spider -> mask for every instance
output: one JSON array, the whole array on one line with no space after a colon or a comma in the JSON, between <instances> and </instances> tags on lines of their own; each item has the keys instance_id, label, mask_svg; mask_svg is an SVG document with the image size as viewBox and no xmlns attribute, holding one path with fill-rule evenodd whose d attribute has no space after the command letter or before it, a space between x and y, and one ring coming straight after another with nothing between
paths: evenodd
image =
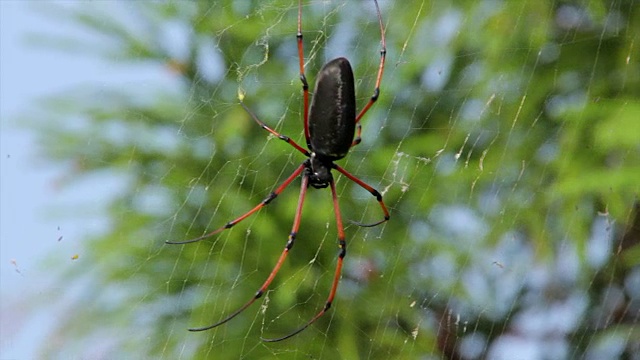
<instances>
[{"instance_id":1,"label":"spider","mask_svg":"<svg viewBox=\"0 0 640 360\"><path fill-rule=\"evenodd\" d=\"M346 250L345 236L334 179L330 170L336 170L367 191L376 198L384 214L384 219L371 224L353 223L365 227L373 227L389 220L390 216L379 192L338 165L333 162L345 157L350 149L361 142L361 126L360 121L379 97L381 79L383 74L386 54L386 45L382 18L377 0L373 0L376 8L381 37L380 61L374 91L368 102L356 116L354 79L351 65L346 58L340 57L332 60L325 64L318 73L310 109L309 106L309 87L305 76L302 25L302 0L298 3L297 40L299 63L299 76L302 83L304 114L304 133L308 151L289 137L281 134L269 127L254 114L243 102L243 95L238 96L241 106L260 127L292 146L308 158L278 187L260 203L244 214L219 228L194 239L183 241L168 241L167 244L184 244L196 242L210 237L232 227L267 205L291 184L294 179L301 175L301 188L292 228L285 247L273 269L263 284L249 301L223 319L211 325L188 329L192 331L202 331L212 329L229 321L241 313L263 295L275 277L295 242L300 223L303 205L307 189L311 186L318 189L330 187L337 226L339 252L334 276L330 292L323 308L305 324L287 335L277 338L261 340L269 342L285 340L303 331L317 320L329 310L336 294Z\"/></svg>"}]
</instances>

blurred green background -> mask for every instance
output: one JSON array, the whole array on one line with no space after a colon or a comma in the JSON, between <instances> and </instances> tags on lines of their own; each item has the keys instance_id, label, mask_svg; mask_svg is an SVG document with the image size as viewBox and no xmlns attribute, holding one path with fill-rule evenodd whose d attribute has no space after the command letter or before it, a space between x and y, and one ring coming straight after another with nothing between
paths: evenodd
<instances>
[{"instance_id":1,"label":"blurred green background","mask_svg":"<svg viewBox=\"0 0 640 360\"><path fill-rule=\"evenodd\" d=\"M640 3L633 1L563 2L557 1L380 2L389 53L379 100L363 120L363 141L339 164L382 192L392 220L374 229L347 225L347 255L337 297L330 312L298 336L280 343L263 343L259 338L283 336L308 320L323 306L331 284L337 253L335 223L329 190L309 190L297 242L267 294L234 320L208 332L190 333L185 329L214 323L252 297L278 259L291 228L299 186L298 179L270 205L237 226L206 241L188 245L164 245L167 240L185 240L213 230L257 205L303 161L304 157L257 126L237 102L238 90L246 93L245 102L263 121L302 144L302 101L296 44L297 1L200 1L77 3L72 6L41 5L41 13L80 25L78 38L37 33L38 45L138 67L162 67L176 86L162 87L139 84L117 88L87 85L45 99L26 118L41 138L42 157L74 166L63 186L70 187L83 178L119 175L126 185L108 205L109 232L88 235L77 264L54 264L59 282L40 292L33 309L57 302L64 305L48 338L41 345L42 358L190 358L491 359L600 358L637 359L640 346L640 219L638 213L640 166ZM330 58L347 55L355 69L358 109L365 105L372 91L379 59L380 35L372 1L313 1L303 4L303 28L308 81L313 85L318 69ZM336 176L343 218L371 223L382 215L374 198L342 176ZM79 296L69 297L60 289L82 284Z\"/></svg>"}]
</instances>

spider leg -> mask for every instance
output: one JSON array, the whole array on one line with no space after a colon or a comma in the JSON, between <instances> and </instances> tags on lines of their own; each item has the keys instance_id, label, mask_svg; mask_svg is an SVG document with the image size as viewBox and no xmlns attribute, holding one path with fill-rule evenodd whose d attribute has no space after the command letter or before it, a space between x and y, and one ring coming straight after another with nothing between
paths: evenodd
<instances>
[{"instance_id":1,"label":"spider leg","mask_svg":"<svg viewBox=\"0 0 640 360\"><path fill-rule=\"evenodd\" d=\"M266 280L253 297L245 304L222 320L208 326L196 328L190 328L189 331L201 331L208 330L223 324L234 318L247 308L258 299L262 296L275 277L286 258L290 249L293 247L299 227L300 223L303 204L304 202L309 180L308 176L306 174L302 177L300 194L292 228L290 235L283 251L275 266ZM304 168L304 164L293 174L298 175ZM286 181L284 185L289 185Z\"/></svg>"},{"instance_id":2,"label":"spider leg","mask_svg":"<svg viewBox=\"0 0 640 360\"><path fill-rule=\"evenodd\" d=\"M283 135L276 131L271 128L262 121L246 106L242 100L240 100L240 104L244 109L260 127L282 140L294 147L297 150L309 158L310 154L309 151L303 148L293 140L287 136Z\"/></svg>"},{"instance_id":3,"label":"spider leg","mask_svg":"<svg viewBox=\"0 0 640 360\"><path fill-rule=\"evenodd\" d=\"M263 341L268 342L276 342L284 340L294 336L301 332L311 325L329 310L335 297L341 274L343 264L343 260L346 254L346 245L344 229L341 216L337 194L334 181L332 179L330 183L335 214L338 232L338 241L339 253L336 267L334 277L329 295L323 308L312 318L305 324L291 333L285 336L277 338L269 339L262 338Z\"/></svg>"},{"instance_id":4,"label":"spider leg","mask_svg":"<svg viewBox=\"0 0 640 360\"><path fill-rule=\"evenodd\" d=\"M310 150L311 148L310 136L308 120L309 114L309 88L307 80L305 75L304 60L303 42L302 25L302 0L299 0L298 13L298 26L296 38L297 38L297 42L299 62L299 73L300 79L302 83L304 111L303 116L304 130L307 146Z\"/></svg>"},{"instance_id":5,"label":"spider leg","mask_svg":"<svg viewBox=\"0 0 640 360\"><path fill-rule=\"evenodd\" d=\"M384 214L384 218L382 220L369 224L365 224L357 222L350 220L350 222L356 225L363 227L373 227L381 224L389 220L390 215L383 201L382 196L378 191L358 178L351 174L343 168L333 163L334 168L351 180L369 192L375 197L379 204Z\"/></svg>"},{"instance_id":6,"label":"spider leg","mask_svg":"<svg viewBox=\"0 0 640 360\"><path fill-rule=\"evenodd\" d=\"M219 228L196 238L184 241L166 241L167 244L184 244L196 242L210 237L232 227L253 214L263 207L267 205L281 193L296 177L300 175L305 168L305 164L303 163L275 190L270 194L260 203L243 215L231 221Z\"/></svg>"},{"instance_id":7,"label":"spider leg","mask_svg":"<svg viewBox=\"0 0 640 360\"><path fill-rule=\"evenodd\" d=\"M382 77L384 70L385 61L386 57L386 47L385 32L383 24L382 18L379 7L378 2L375 0L374 1L376 8L378 19L381 35L381 40L380 61L374 91L369 101L356 117L356 130L357 134L351 146L353 147L361 142L361 136L362 128L360 122L361 119L375 102L376 102L379 96L380 92L380 86Z\"/></svg>"}]
</instances>

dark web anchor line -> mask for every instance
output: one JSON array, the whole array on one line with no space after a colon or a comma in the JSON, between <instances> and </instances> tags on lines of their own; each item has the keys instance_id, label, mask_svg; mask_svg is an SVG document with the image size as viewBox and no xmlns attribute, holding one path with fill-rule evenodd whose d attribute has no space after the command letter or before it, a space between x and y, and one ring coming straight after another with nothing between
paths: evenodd
<instances>
[{"instance_id":1,"label":"dark web anchor line","mask_svg":"<svg viewBox=\"0 0 640 360\"><path fill-rule=\"evenodd\" d=\"M386 55L386 45L381 13L377 1L374 0L380 29L382 47L374 92L369 101L356 116L355 91L353 71L348 60L344 58L336 58L325 64L317 76L312 102L309 106L309 91L304 69L302 23L302 0L298 7L298 30L296 35L304 104L304 129L308 152L289 137L279 133L268 126L253 113L244 103L244 94L239 91L238 98L242 107L261 128L289 144L307 158L282 184L261 202L246 213L215 230L193 239L184 241L168 241L167 244L189 244L206 239L234 226L270 203L298 177L302 175L301 187L293 224L288 240L276 264L263 284L249 301L223 319L211 325L188 329L192 331L205 331L221 325L236 317L262 296L276 276L294 244L301 220L302 209L309 186L319 189L330 187L338 232L338 245L340 250L330 291L324 307L312 318L298 329L282 337L263 340L269 343L287 339L301 332L315 322L330 309L336 295L346 252L346 241L332 169L336 170L367 191L376 198L384 215L383 219L373 223L365 224L351 221L356 225L367 227L379 225L389 220L390 215L378 191L333 162L345 157L351 148L360 143L361 128L360 120L377 100L379 96Z\"/></svg>"}]
</instances>

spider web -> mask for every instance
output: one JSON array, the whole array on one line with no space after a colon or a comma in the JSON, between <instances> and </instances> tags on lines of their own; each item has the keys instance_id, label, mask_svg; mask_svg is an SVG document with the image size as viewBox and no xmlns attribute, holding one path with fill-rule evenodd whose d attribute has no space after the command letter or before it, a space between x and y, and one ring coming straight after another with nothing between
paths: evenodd
<instances>
[{"instance_id":1,"label":"spider web","mask_svg":"<svg viewBox=\"0 0 640 360\"><path fill-rule=\"evenodd\" d=\"M128 186L109 209L113 227L87 244L86 260L77 270L63 269L65 281L73 281L84 296L60 298L66 316L53 331L68 343L60 350L53 339L44 346L46 352L103 357L159 356L169 358L512 358L637 358L640 308L637 201L639 170L637 133L638 44L632 15L639 11L635 2L612 2L589 6L529 1L517 3L483 2L454 5L423 1L407 3L380 1L389 52L379 100L363 119L363 142L337 163L383 193L392 220L373 229L346 224L347 254L338 292L330 311L302 333L282 343L263 343L260 338L284 336L306 322L324 306L332 282L337 255L335 219L329 189L309 189L296 242L269 290L244 312L225 325L194 334L185 329L214 324L248 301L270 273L287 241L299 193L298 179L267 207L228 230L192 245L163 245L164 240L188 240L220 227L258 204L293 172L305 158L290 146L260 129L239 105L238 96L268 125L303 145L301 84L298 78L296 35L297 2L289 1L152 4L107 3L117 20L99 19L80 6L77 16L101 35L123 28L100 53L124 62L132 58L157 64L170 87L144 86L144 91L99 91L100 105L81 92L52 104L86 101L73 108L88 125L89 151L80 152L78 142L59 147L56 157L76 160L80 173L110 168L127 177ZM372 94L379 60L380 35L373 3L309 1L302 7L306 74L312 89L318 69L333 57L346 56L354 67L358 109L362 108ZM343 219L369 223L383 216L373 196L345 178L335 174ZM60 121L42 128L61 136L76 131ZM86 349L90 343L101 343L100 350ZM129 40L125 47L113 40Z\"/></svg>"}]
</instances>

